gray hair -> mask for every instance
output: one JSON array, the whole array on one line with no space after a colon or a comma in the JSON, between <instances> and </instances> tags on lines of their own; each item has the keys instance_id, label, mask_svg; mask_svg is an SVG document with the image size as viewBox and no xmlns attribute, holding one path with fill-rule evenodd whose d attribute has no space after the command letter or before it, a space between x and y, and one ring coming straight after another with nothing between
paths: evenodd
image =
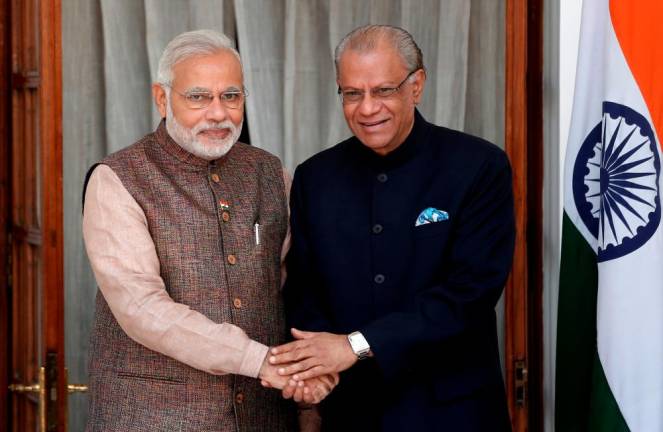
<instances>
[{"instance_id":1,"label":"gray hair","mask_svg":"<svg viewBox=\"0 0 663 432\"><path fill-rule=\"evenodd\" d=\"M368 52L377 48L379 42L386 41L397 50L407 69L412 72L418 69L424 69L423 56L421 51L410 33L399 27L388 25L365 25L354 30L347 34L340 42L335 49L334 58L337 77L339 72L340 58L347 49L363 52Z\"/></svg>"},{"instance_id":2,"label":"gray hair","mask_svg":"<svg viewBox=\"0 0 663 432\"><path fill-rule=\"evenodd\" d=\"M233 53L238 60L241 67L241 60L238 51L234 48L234 44L232 40L223 34L213 30L204 29L182 33L170 41L164 50L158 63L157 82L163 85L168 86L172 84L173 76L172 70L175 65L180 62L191 57L203 55L212 55L217 53L222 50L227 50Z\"/></svg>"}]
</instances>

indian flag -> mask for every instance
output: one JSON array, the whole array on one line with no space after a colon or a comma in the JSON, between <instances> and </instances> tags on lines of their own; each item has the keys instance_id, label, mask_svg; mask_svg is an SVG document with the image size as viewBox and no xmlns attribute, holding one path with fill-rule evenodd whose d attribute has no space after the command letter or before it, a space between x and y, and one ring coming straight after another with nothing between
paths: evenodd
<instances>
[{"instance_id":1,"label":"indian flag","mask_svg":"<svg viewBox=\"0 0 663 432\"><path fill-rule=\"evenodd\" d=\"M565 190L557 342L556 397L556 430L560 432L585 431L663 432L663 235L661 223L661 140L663 133L663 0L584 0L573 112L565 165Z\"/></svg>"}]
</instances>

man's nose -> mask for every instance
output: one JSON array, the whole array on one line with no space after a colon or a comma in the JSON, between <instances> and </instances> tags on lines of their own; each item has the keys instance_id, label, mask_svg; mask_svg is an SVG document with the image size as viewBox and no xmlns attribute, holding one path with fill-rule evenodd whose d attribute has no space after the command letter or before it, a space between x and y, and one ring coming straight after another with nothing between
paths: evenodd
<instances>
[{"instance_id":1,"label":"man's nose","mask_svg":"<svg viewBox=\"0 0 663 432\"><path fill-rule=\"evenodd\" d=\"M360 113L365 116L369 116L379 111L382 105L382 102L373 96L370 92L366 92L364 96L360 102L358 108Z\"/></svg>"},{"instance_id":2,"label":"man's nose","mask_svg":"<svg viewBox=\"0 0 663 432\"><path fill-rule=\"evenodd\" d=\"M213 98L210 104L206 109L205 115L206 119L212 121L219 122L223 121L228 118L228 109L221 101L218 95Z\"/></svg>"}]
</instances>

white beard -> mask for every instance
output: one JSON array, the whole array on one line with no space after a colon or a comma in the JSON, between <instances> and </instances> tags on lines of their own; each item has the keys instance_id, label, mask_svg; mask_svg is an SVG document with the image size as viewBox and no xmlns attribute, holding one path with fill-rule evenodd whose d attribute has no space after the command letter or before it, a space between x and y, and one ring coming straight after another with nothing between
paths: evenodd
<instances>
[{"instance_id":1,"label":"white beard","mask_svg":"<svg viewBox=\"0 0 663 432\"><path fill-rule=\"evenodd\" d=\"M229 120L221 122L202 122L190 129L187 128L178 123L173 114L169 98L168 97L167 104L166 127L169 134L177 144L190 153L198 157L209 161L219 159L227 153L238 139L241 133L243 121L237 126ZM198 137L198 133L210 129L229 129L231 133L223 139L206 139L207 143L202 142Z\"/></svg>"}]
</instances>

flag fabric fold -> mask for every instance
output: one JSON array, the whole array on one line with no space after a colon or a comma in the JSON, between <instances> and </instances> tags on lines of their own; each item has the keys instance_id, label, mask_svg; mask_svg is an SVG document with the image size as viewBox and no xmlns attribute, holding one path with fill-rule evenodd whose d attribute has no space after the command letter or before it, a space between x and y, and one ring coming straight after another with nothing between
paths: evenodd
<instances>
[{"instance_id":1,"label":"flag fabric fold","mask_svg":"<svg viewBox=\"0 0 663 432\"><path fill-rule=\"evenodd\" d=\"M584 0L573 111L564 171L565 184L557 342L555 424L558 432L589 431L663 431L663 230L661 223L661 136L663 129L663 0Z\"/></svg>"}]
</instances>

